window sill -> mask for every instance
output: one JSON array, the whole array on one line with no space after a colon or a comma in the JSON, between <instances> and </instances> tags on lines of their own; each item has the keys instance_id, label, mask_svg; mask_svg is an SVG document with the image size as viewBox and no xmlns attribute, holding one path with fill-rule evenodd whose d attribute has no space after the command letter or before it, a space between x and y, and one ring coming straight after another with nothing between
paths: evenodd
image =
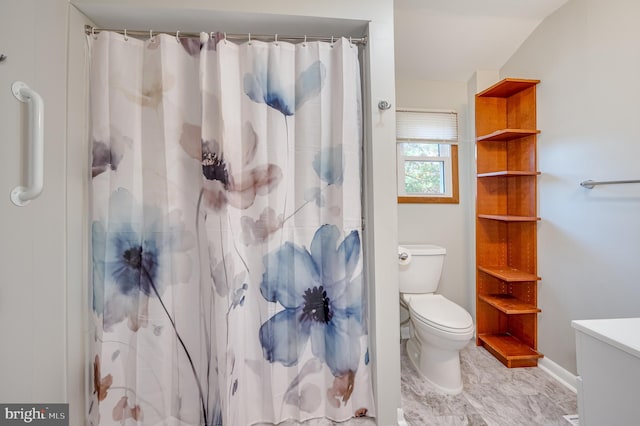
<instances>
[{"instance_id":1,"label":"window sill","mask_svg":"<svg viewBox=\"0 0 640 426\"><path fill-rule=\"evenodd\" d=\"M398 204L459 204L459 199L458 194L454 194L454 196L450 197L432 197L410 196L401 196L397 197Z\"/></svg>"}]
</instances>

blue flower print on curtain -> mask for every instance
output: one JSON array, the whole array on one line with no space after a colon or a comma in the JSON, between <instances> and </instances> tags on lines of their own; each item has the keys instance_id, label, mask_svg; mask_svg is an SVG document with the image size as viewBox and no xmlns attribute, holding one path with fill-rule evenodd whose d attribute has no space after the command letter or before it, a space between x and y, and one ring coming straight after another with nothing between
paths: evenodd
<instances>
[{"instance_id":1,"label":"blue flower print on curtain","mask_svg":"<svg viewBox=\"0 0 640 426\"><path fill-rule=\"evenodd\" d=\"M362 276L352 277L359 260L361 247L359 233L352 230L338 246L340 231L336 226L327 224L320 227L314 235L309 250L287 241L281 247L265 256L263 260L265 269L260 287L262 296L269 302L277 302L285 308L273 316L260 327L259 336L265 359L271 362L279 362L286 366L296 365L308 341L310 341L312 353L327 365L334 376L352 381L360 359L360 337L363 333L362 316Z\"/></svg>"},{"instance_id":2,"label":"blue flower print on curtain","mask_svg":"<svg viewBox=\"0 0 640 426\"><path fill-rule=\"evenodd\" d=\"M317 152L312 162L313 169L320 179L327 184L323 187L311 187L306 190L304 196L306 201L302 207L314 201L318 207L325 207L325 201L324 192L332 185L342 185L344 180L344 171L343 148L343 144L339 144L326 147Z\"/></svg>"},{"instance_id":3,"label":"blue flower print on curtain","mask_svg":"<svg viewBox=\"0 0 640 426\"><path fill-rule=\"evenodd\" d=\"M269 69L266 68L267 61L256 61L254 63L254 72L245 74L243 81L244 91L251 100L258 103L264 103L280 112L285 116L294 116L294 111L311 98L319 94L324 84L327 70L321 61L315 61L296 78L295 86L284 83L280 80L276 63L269 61Z\"/></svg>"},{"instance_id":4,"label":"blue flower print on curtain","mask_svg":"<svg viewBox=\"0 0 640 426\"><path fill-rule=\"evenodd\" d=\"M149 297L160 298L167 285L187 281L191 269L179 266L191 262L185 253L194 243L193 235L184 229L184 225L170 215L164 217L158 208L138 205L129 191L120 187L110 196L110 215L108 228L100 221L95 221L92 226L92 243L94 276L93 283L93 308L96 313L103 316L103 328L108 331L116 324L127 319L129 328L134 331L147 326L147 314ZM175 276L178 270L186 276Z\"/></svg>"},{"instance_id":5,"label":"blue flower print on curtain","mask_svg":"<svg viewBox=\"0 0 640 426\"><path fill-rule=\"evenodd\" d=\"M343 184L343 179L344 169L343 164L342 145L340 144L322 149L314 158L312 165L314 170L321 179L329 185L338 184Z\"/></svg>"}]
</instances>

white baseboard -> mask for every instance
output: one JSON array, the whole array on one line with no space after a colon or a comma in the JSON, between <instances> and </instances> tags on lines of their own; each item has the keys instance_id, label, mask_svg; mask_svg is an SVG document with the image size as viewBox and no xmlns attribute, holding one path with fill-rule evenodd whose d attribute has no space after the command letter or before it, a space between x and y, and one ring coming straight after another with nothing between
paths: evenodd
<instances>
[{"instance_id":1,"label":"white baseboard","mask_svg":"<svg viewBox=\"0 0 640 426\"><path fill-rule=\"evenodd\" d=\"M551 360L547 357L543 357L538 362L538 367L550 375L569 389L575 393L577 393L577 377L570 372Z\"/></svg>"}]
</instances>

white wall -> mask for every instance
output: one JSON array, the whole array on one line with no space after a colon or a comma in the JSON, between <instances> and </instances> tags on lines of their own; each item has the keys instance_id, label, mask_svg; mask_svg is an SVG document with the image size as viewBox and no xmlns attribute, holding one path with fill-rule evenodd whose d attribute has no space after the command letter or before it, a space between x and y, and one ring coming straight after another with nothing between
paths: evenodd
<instances>
[{"instance_id":1,"label":"white wall","mask_svg":"<svg viewBox=\"0 0 640 426\"><path fill-rule=\"evenodd\" d=\"M395 103L393 45L393 0L381 0L374 2L363 0L345 2L340 0L310 1L271 0L267 2L258 0L214 1L200 0L69 0L99 26L134 29L196 30L267 33L322 35L328 31L329 36L344 28L350 32L368 30L369 42L365 50L363 63L365 92L364 111L369 125L365 129L367 167L365 171L366 186L365 190L367 222L364 237L367 251L371 292L370 312L371 350L374 373L374 385L379 426L396 424L396 411L400 404L400 365L398 321L399 313L397 304L386 302L398 298L396 254L397 236L397 213L395 205L395 163L387 161L395 156L395 115L391 112L379 112L377 106L379 99Z\"/></svg>"},{"instance_id":2,"label":"white wall","mask_svg":"<svg viewBox=\"0 0 640 426\"><path fill-rule=\"evenodd\" d=\"M539 214L542 219L538 229L539 291L539 350L549 358L571 372L576 373L575 340L569 321L576 319L640 316L640 185L601 186L588 191L578 185L585 179L601 180L640 179L640 50L637 45L640 38L640 3L633 0L572 0L543 22L501 70L501 76L541 79L538 89L538 126L541 131L538 141L538 166L542 174L539 180Z\"/></svg>"},{"instance_id":3,"label":"white wall","mask_svg":"<svg viewBox=\"0 0 640 426\"><path fill-rule=\"evenodd\" d=\"M9 40L0 49L8 58L0 67L0 124L4 143L0 144L0 189L6 196L0 196L0 210L3 219L0 223L1 246L0 267L0 337L2 344L0 356L0 402L29 403L70 402L70 425L84 425L85 364L83 334L87 326L83 313L87 306L83 291L86 284L86 209L83 203L88 165L87 141L81 118L86 110L83 104L67 113L67 105L71 93L83 90L83 39L75 40L79 45L79 56L75 58L76 69L67 74L67 27L81 29L80 14L68 16L68 0L11 0L3 2L0 17L0 40ZM41 196L25 207L16 207L9 200L8 193L15 186L23 182L26 109L10 94L10 83L20 79L40 93L44 100L45 187ZM67 150L67 139L76 141L75 149Z\"/></svg>"},{"instance_id":4,"label":"white wall","mask_svg":"<svg viewBox=\"0 0 640 426\"><path fill-rule=\"evenodd\" d=\"M0 9L0 52L8 57L0 66L0 127L2 138L0 145L0 254L0 402L65 403L67 386L66 377L66 190L66 58L67 0L3 0ZM43 97L45 105L44 122L45 182L43 195L23 208L11 204L9 193L16 186L24 183L26 128L26 107L13 97L10 88L14 80L22 80Z\"/></svg>"},{"instance_id":5,"label":"white wall","mask_svg":"<svg viewBox=\"0 0 640 426\"><path fill-rule=\"evenodd\" d=\"M460 204L398 204L398 239L400 243L428 243L442 246L448 249L438 292L464 307L471 312L473 295L469 288L470 276L473 271L473 263L469 260L470 248L473 244L473 235L469 227L474 223L468 219L468 210L473 210L475 205L472 183L474 176L474 147L473 134L468 132L467 121L467 83L443 82L405 79L399 76L396 82L396 90L397 108L454 110L458 112L459 130L459 170ZM396 161L394 156L390 161Z\"/></svg>"},{"instance_id":6,"label":"white wall","mask_svg":"<svg viewBox=\"0 0 640 426\"><path fill-rule=\"evenodd\" d=\"M467 206L466 219L469 230L469 241L471 242L468 247L468 279L467 286L469 297L469 310L474 318L476 317L476 249L475 244L476 222L476 202L475 204L477 182L476 178L477 170L475 158L475 95L499 81L499 70L476 70L467 83L467 97L468 113L466 125L467 133L470 137L470 142L473 146L470 156L469 173L469 179L470 197L474 201Z\"/></svg>"}]
</instances>

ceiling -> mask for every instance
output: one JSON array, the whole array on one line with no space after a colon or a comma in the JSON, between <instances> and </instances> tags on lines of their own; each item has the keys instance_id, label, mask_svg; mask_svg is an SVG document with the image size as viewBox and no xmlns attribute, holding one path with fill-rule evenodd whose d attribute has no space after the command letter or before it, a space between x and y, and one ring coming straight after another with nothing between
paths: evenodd
<instances>
[{"instance_id":1,"label":"ceiling","mask_svg":"<svg viewBox=\"0 0 640 426\"><path fill-rule=\"evenodd\" d=\"M172 32L179 28L181 32L218 31L246 34L248 21L251 25L251 31L255 34L277 34L279 29L286 28L287 35L297 35L312 34L316 36L331 36L337 34L345 36L361 37L366 31L368 22L364 20L343 19L308 16L296 16L293 21L290 16L277 14L238 12L209 9L195 9L182 6L177 1L172 5L165 4L158 7L150 7L143 5L136 5L133 1L126 4L102 2L87 0L73 0L73 4L99 28L130 29L149 29Z\"/></svg>"},{"instance_id":2,"label":"ceiling","mask_svg":"<svg viewBox=\"0 0 640 426\"><path fill-rule=\"evenodd\" d=\"M394 0L395 30L395 54L396 78L441 81L467 82L476 70L499 70L543 19L569 0ZM173 31L178 21L182 31L198 31L203 28L220 27L229 32L243 32L246 28L246 14L178 9L167 15L161 8L155 10L130 4L118 6L89 0L73 0L74 5L93 19L99 28L150 28ZM296 26L276 15L257 14L251 19L254 33L271 34L286 23L290 34L308 34L323 35L342 34L346 36L363 34L366 21L314 19L310 17L299 17Z\"/></svg>"},{"instance_id":3,"label":"ceiling","mask_svg":"<svg viewBox=\"0 0 640 426\"><path fill-rule=\"evenodd\" d=\"M476 70L499 70L542 20L568 1L566 0L395 0L395 52L396 78L446 81L467 82Z\"/></svg>"}]
</instances>

